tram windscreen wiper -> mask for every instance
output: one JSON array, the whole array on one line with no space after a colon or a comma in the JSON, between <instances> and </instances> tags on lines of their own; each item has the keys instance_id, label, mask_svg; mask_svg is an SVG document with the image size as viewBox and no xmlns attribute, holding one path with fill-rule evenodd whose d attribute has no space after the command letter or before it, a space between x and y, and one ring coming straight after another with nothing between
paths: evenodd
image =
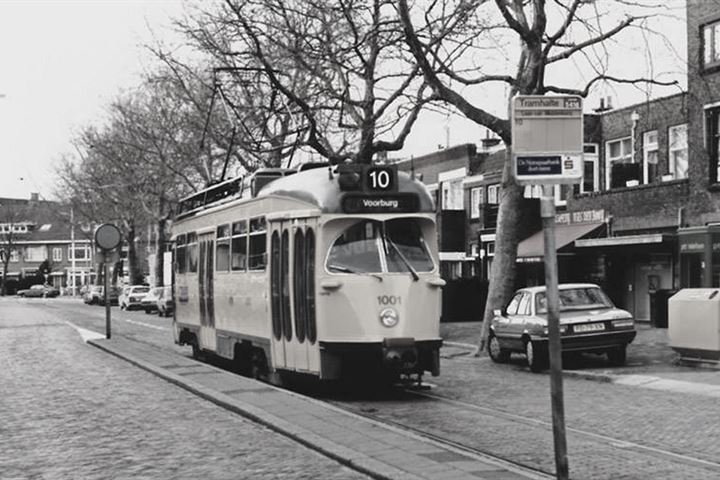
<instances>
[{"instance_id":1,"label":"tram windscreen wiper","mask_svg":"<svg viewBox=\"0 0 720 480\"><path fill-rule=\"evenodd\" d=\"M383 241L387 244L389 243L394 249L400 258L411 274L414 281L419 281L419 275L405 256L397 245L392 240L387 234L386 230L383 228Z\"/></svg>"},{"instance_id":2,"label":"tram windscreen wiper","mask_svg":"<svg viewBox=\"0 0 720 480\"><path fill-rule=\"evenodd\" d=\"M345 265L331 264L326 267L330 270L338 271L338 272L354 274L361 275L370 275L376 278L382 282L382 276L376 273L359 271Z\"/></svg>"}]
</instances>

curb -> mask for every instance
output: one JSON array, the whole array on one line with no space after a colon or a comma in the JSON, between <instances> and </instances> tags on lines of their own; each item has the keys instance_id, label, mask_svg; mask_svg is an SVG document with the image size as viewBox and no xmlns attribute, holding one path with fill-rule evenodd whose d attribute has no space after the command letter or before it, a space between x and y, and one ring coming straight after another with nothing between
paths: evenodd
<instances>
[{"instance_id":1,"label":"curb","mask_svg":"<svg viewBox=\"0 0 720 480\"><path fill-rule=\"evenodd\" d=\"M87 343L128 362L225 409L266 427L295 441L358 472L376 479L389 480L396 478L407 478L407 472L392 467L367 456L338 445L315 434L266 412L254 406L238 400L227 395L205 387L196 382L180 376L113 348L103 340L88 340Z\"/></svg>"}]
</instances>

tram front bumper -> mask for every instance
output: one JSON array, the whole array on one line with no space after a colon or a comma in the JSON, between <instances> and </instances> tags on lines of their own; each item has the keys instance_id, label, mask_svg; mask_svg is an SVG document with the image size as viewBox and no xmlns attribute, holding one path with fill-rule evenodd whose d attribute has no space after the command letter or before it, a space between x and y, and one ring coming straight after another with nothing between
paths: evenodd
<instances>
[{"instance_id":1,"label":"tram front bumper","mask_svg":"<svg viewBox=\"0 0 720 480\"><path fill-rule=\"evenodd\" d=\"M336 377L331 372L338 369L347 370L351 364L358 364L368 369L374 366L393 373L404 374L422 373L428 371L434 376L439 375L439 351L442 344L442 339L426 340L416 340L412 338L405 337L401 338L386 338L381 342L352 343L348 342L320 342L321 360L321 367L324 372L323 377Z\"/></svg>"}]
</instances>

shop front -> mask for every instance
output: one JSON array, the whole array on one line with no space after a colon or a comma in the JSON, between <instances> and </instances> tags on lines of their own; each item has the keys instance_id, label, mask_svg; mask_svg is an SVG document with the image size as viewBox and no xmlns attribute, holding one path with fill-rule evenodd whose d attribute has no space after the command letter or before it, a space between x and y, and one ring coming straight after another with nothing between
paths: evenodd
<instances>
[{"instance_id":1,"label":"shop front","mask_svg":"<svg viewBox=\"0 0 720 480\"><path fill-rule=\"evenodd\" d=\"M678 236L680 267L680 288L707 288L720 287L720 225L701 226L678 229Z\"/></svg>"}]
</instances>

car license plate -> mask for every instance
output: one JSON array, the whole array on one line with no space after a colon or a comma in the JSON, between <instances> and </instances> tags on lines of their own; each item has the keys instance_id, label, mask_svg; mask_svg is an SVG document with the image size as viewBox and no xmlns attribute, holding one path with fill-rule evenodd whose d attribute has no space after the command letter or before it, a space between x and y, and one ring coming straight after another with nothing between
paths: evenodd
<instances>
[{"instance_id":1,"label":"car license plate","mask_svg":"<svg viewBox=\"0 0 720 480\"><path fill-rule=\"evenodd\" d=\"M601 331L605 329L604 323L592 323L590 324L582 324L573 326L573 331L579 333L588 332Z\"/></svg>"}]
</instances>

